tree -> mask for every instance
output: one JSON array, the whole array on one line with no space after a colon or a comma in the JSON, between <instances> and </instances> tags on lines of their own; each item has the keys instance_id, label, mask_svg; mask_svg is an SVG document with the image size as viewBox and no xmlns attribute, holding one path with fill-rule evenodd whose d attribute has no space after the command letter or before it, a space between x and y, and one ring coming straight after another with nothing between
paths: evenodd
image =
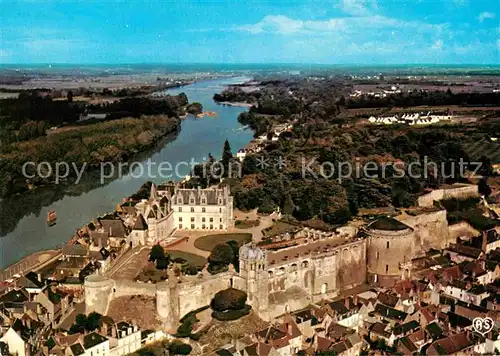
<instances>
[{"instance_id":1,"label":"tree","mask_svg":"<svg viewBox=\"0 0 500 356\"><path fill-rule=\"evenodd\" d=\"M210 305L213 310L218 312L222 312L230 310L239 310L244 308L247 298L247 294L243 291L233 288L230 288L217 292L212 300Z\"/></svg>"},{"instance_id":2,"label":"tree","mask_svg":"<svg viewBox=\"0 0 500 356\"><path fill-rule=\"evenodd\" d=\"M238 242L234 240L231 240L226 243L231 247L231 248L233 252L233 259L232 263L237 273L238 271L239 273L239 246Z\"/></svg>"},{"instance_id":3,"label":"tree","mask_svg":"<svg viewBox=\"0 0 500 356\"><path fill-rule=\"evenodd\" d=\"M86 331L90 332L95 330L101 327L102 325L102 315L96 312L92 312L87 316L86 325Z\"/></svg>"},{"instance_id":4,"label":"tree","mask_svg":"<svg viewBox=\"0 0 500 356\"><path fill-rule=\"evenodd\" d=\"M293 200L290 194L286 194L285 199L283 203L283 208L282 210L283 214L288 215L292 215L293 211L294 211L295 207Z\"/></svg>"},{"instance_id":5,"label":"tree","mask_svg":"<svg viewBox=\"0 0 500 356\"><path fill-rule=\"evenodd\" d=\"M479 194L485 196L483 197L488 197L492 192L492 190L488 184L487 181L488 177L484 177L480 179L478 183L478 190Z\"/></svg>"},{"instance_id":6,"label":"tree","mask_svg":"<svg viewBox=\"0 0 500 356\"><path fill-rule=\"evenodd\" d=\"M192 351L192 347L188 344L186 344L179 340L175 340L170 343L166 347L169 352L173 355L188 355Z\"/></svg>"},{"instance_id":7,"label":"tree","mask_svg":"<svg viewBox=\"0 0 500 356\"><path fill-rule=\"evenodd\" d=\"M102 315L96 312L92 312L87 316L84 314L78 314L75 319L75 323L71 326L69 330L69 334L81 333L94 331L102 326Z\"/></svg>"},{"instance_id":8,"label":"tree","mask_svg":"<svg viewBox=\"0 0 500 356\"><path fill-rule=\"evenodd\" d=\"M68 102L72 102L73 100L73 93L70 89L70 91L68 91L67 96L67 100Z\"/></svg>"},{"instance_id":9,"label":"tree","mask_svg":"<svg viewBox=\"0 0 500 356\"><path fill-rule=\"evenodd\" d=\"M165 256L161 257L156 260L156 268L160 270L166 270L168 267L170 263L170 255L166 254Z\"/></svg>"},{"instance_id":10,"label":"tree","mask_svg":"<svg viewBox=\"0 0 500 356\"><path fill-rule=\"evenodd\" d=\"M221 162L224 168L224 176L227 176L229 172L229 165L233 157L233 154L232 154L230 145L227 139L226 139L224 143Z\"/></svg>"},{"instance_id":11,"label":"tree","mask_svg":"<svg viewBox=\"0 0 500 356\"><path fill-rule=\"evenodd\" d=\"M225 243L216 244L208 258L208 262L212 264L228 265L234 262L234 254L233 249L229 245Z\"/></svg>"},{"instance_id":12,"label":"tree","mask_svg":"<svg viewBox=\"0 0 500 356\"><path fill-rule=\"evenodd\" d=\"M153 246L150 252L150 254L149 261L154 262L158 261L157 260L165 257L165 252L162 246L158 244L157 244Z\"/></svg>"}]
</instances>

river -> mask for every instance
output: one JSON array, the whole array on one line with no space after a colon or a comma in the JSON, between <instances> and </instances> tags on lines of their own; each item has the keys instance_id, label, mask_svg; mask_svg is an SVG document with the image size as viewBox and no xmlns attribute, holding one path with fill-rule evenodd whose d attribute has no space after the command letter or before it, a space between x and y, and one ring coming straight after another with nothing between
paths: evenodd
<instances>
[{"instance_id":1,"label":"river","mask_svg":"<svg viewBox=\"0 0 500 356\"><path fill-rule=\"evenodd\" d=\"M190 102L201 102L205 111L213 111L217 113L216 117L205 117L198 119L190 116L182 122L181 129L177 136L165 139L156 150L141 156L140 162L144 165L149 157L153 163L151 171L156 178L151 178L145 169L141 176L140 168L120 178L101 184L97 171L93 177L84 178L78 185L44 187L23 195L0 201L0 270L35 251L59 247L73 235L76 229L81 227L100 214L114 210L124 197L131 195L145 182L149 180L159 183L165 180L156 174L159 162L168 162L174 167L178 162L203 161L210 153L217 158L221 157L224 140L229 140L233 153L242 148L252 139L253 133L237 122L237 117L246 108L217 105L212 99L213 94L222 91L225 85L243 82L251 78L237 77L200 81L185 87L167 90L171 94L186 93ZM57 212L57 224L51 227L46 224L47 213L53 210ZM190 172L188 166L179 166L179 177L172 177L179 179Z\"/></svg>"}]
</instances>

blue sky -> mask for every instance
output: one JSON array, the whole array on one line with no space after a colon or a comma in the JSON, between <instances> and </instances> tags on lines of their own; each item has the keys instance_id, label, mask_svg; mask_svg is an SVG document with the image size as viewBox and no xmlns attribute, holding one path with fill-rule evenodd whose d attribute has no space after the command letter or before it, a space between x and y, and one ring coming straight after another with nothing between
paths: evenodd
<instances>
[{"instance_id":1,"label":"blue sky","mask_svg":"<svg viewBox=\"0 0 500 356\"><path fill-rule=\"evenodd\" d=\"M340 0L334 1L300 0L222 0L90 1L35 0L29 1L0 0L0 63L144 63L148 62L253 63L390 64L419 63L452 64L500 64L500 0Z\"/></svg>"}]
</instances>

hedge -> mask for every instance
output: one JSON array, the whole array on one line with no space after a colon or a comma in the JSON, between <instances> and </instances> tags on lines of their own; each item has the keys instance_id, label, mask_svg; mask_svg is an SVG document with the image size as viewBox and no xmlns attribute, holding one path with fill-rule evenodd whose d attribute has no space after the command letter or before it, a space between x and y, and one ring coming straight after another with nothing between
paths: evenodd
<instances>
[{"instance_id":1,"label":"hedge","mask_svg":"<svg viewBox=\"0 0 500 356\"><path fill-rule=\"evenodd\" d=\"M215 311L212 313L212 317L220 321L230 321L239 319L249 314L251 309L251 305L245 305L245 307L241 309L237 310L230 310L223 312L219 312Z\"/></svg>"}]
</instances>

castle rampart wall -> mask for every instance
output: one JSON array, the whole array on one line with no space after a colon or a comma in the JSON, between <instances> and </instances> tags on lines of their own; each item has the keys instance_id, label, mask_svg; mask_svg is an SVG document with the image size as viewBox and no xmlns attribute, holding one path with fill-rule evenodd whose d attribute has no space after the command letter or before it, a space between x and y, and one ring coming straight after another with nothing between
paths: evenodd
<instances>
[{"instance_id":1,"label":"castle rampart wall","mask_svg":"<svg viewBox=\"0 0 500 356\"><path fill-rule=\"evenodd\" d=\"M396 218L414 229L415 233L412 249L412 256L415 257L422 255L431 248L440 249L447 247L450 242L448 228L448 224L446 216L446 210L436 210L438 211L420 212L416 215L406 215Z\"/></svg>"}]
</instances>

